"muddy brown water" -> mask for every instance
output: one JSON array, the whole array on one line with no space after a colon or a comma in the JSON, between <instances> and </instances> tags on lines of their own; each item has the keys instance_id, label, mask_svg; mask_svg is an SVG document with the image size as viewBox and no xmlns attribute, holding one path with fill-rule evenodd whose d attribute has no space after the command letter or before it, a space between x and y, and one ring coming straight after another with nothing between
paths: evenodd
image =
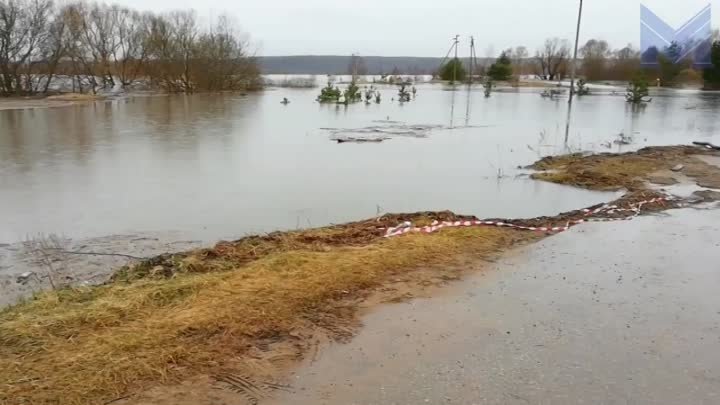
<instances>
[{"instance_id":1,"label":"muddy brown water","mask_svg":"<svg viewBox=\"0 0 720 405\"><path fill-rule=\"evenodd\" d=\"M720 282L716 263L720 262L720 210L677 210L661 216L644 217L628 222L586 224L506 255L491 270L484 264L480 273L447 288L437 296L373 310L363 319L364 327L350 343L325 347L315 358L309 358L290 380L293 389L261 404L332 405L413 404L716 404L720 402L720 300L716 292Z\"/></svg>"},{"instance_id":2,"label":"muddy brown water","mask_svg":"<svg viewBox=\"0 0 720 405\"><path fill-rule=\"evenodd\" d=\"M371 217L380 212L406 212L448 209L481 217L530 217L553 214L607 200L609 196L528 180L516 166L529 164L541 155L563 152L565 101L544 100L533 89L498 93L485 100L481 90L451 92L444 85L419 85L417 100L403 105L391 101L397 88L381 87L384 103L344 107L320 105L313 101L318 90L277 89L249 95L205 95L132 98L55 108L0 111L0 242L11 243L40 232L61 234L77 239L124 234L179 232L189 239L209 241L271 230L324 225ZM577 103L569 149L609 150L600 144L613 141L618 133L634 134L634 145L612 146L612 150L658 144L686 143L695 140L720 142L715 115L720 103L718 96L679 91L658 97L642 111L631 111L621 97L607 94L583 98ZM321 128L350 129L399 125L432 127L425 138L401 136L373 144L339 144L329 141L332 132ZM279 103L288 96L290 105Z\"/></svg>"}]
</instances>

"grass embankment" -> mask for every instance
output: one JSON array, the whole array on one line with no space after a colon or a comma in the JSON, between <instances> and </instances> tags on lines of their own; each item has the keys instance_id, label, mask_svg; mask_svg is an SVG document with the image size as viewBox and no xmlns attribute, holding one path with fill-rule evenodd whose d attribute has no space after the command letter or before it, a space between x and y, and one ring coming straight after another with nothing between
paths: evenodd
<instances>
[{"instance_id":1,"label":"grass embankment","mask_svg":"<svg viewBox=\"0 0 720 405\"><path fill-rule=\"evenodd\" d=\"M651 147L624 154L612 154L608 153L592 155L574 154L562 156L544 158L532 165L531 168L544 171L531 176L535 179L575 186L595 190L616 190L620 189L641 190L646 188L646 182L652 180L651 176L660 171L669 171L677 165L684 165L682 173L690 177L703 178L717 174L718 169L697 159L692 155L711 154L715 155L718 153L695 147L683 146L669 146L667 147Z\"/></svg>"},{"instance_id":2,"label":"grass embankment","mask_svg":"<svg viewBox=\"0 0 720 405\"><path fill-rule=\"evenodd\" d=\"M338 302L362 296L392 277L418 268L447 263L465 253L480 257L493 255L520 241L536 237L532 234L497 228L473 228L455 229L432 235L410 235L402 238L384 239L375 220L344 226L250 238L231 243L220 243L215 248L162 257L122 271L107 285L45 293L0 313L0 402L18 404L98 404L134 393L154 385L179 381L189 376L216 371L228 360L238 358L261 339L283 339L299 328L328 327L352 317L352 311L338 309Z\"/></svg>"}]
</instances>

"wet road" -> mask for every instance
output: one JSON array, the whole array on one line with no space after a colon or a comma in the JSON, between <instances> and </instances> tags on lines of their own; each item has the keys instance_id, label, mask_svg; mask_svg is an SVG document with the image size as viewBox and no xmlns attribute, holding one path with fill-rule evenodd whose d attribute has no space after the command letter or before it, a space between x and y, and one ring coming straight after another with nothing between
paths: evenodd
<instances>
[{"instance_id":1,"label":"wet road","mask_svg":"<svg viewBox=\"0 0 720 405\"><path fill-rule=\"evenodd\" d=\"M301 367L292 379L294 391L274 400L272 404L398 404L718 404L720 398L720 211L673 210L668 217L643 217L631 222L588 224L507 255L491 269L445 289L441 296L383 307L362 319L366 326L350 344L329 346L313 361Z\"/></svg>"}]
</instances>

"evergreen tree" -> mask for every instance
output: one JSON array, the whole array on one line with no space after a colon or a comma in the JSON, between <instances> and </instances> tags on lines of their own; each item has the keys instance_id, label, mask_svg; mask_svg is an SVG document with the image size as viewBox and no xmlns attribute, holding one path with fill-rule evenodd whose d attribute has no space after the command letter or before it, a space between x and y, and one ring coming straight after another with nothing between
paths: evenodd
<instances>
[{"instance_id":1,"label":"evergreen tree","mask_svg":"<svg viewBox=\"0 0 720 405\"><path fill-rule=\"evenodd\" d=\"M629 84L627 88L626 97L627 102L635 104L639 104L651 101L645 99L649 94L649 83L645 75L640 72L633 79Z\"/></svg>"},{"instance_id":2,"label":"evergreen tree","mask_svg":"<svg viewBox=\"0 0 720 405\"><path fill-rule=\"evenodd\" d=\"M512 77L512 65L509 57L503 52L495 63L491 65L487 73L490 78L495 81L509 81Z\"/></svg>"},{"instance_id":3,"label":"evergreen tree","mask_svg":"<svg viewBox=\"0 0 720 405\"><path fill-rule=\"evenodd\" d=\"M456 80L461 81L465 80L466 76L466 71L461 61L457 58L453 58L441 67L438 75L441 79L452 82Z\"/></svg>"}]
</instances>

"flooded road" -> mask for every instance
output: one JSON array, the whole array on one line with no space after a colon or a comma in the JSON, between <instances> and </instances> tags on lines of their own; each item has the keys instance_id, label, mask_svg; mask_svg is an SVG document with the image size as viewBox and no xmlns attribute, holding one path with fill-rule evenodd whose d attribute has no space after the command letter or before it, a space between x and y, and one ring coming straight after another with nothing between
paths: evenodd
<instances>
[{"instance_id":1,"label":"flooded road","mask_svg":"<svg viewBox=\"0 0 720 405\"><path fill-rule=\"evenodd\" d=\"M624 148L705 140L720 143L715 112L720 108L719 96L679 91L668 97L659 96L642 111L630 111L620 95L599 95L580 99L576 105L570 143L563 145L566 100L544 100L535 89L496 93L486 100L481 89L450 91L445 85L419 85L417 100L401 105L390 100L396 96L397 87L382 87L382 105L321 106L313 101L320 89L277 89L249 95L209 95L140 97L59 108L0 111L0 243L12 243L38 233L55 233L78 239L123 234L146 234L162 238L167 231L207 242L259 232L324 225L374 216L379 212L404 212L447 209L483 217L528 217L553 214L607 200L612 197L529 180L516 167L536 160L539 156L573 150L618 150L619 146L611 144L620 132L634 136L634 143ZM329 141L334 132L321 128L350 129L390 126L432 126L424 138L400 136L374 144L339 144ZM289 106L279 103L285 96L290 100Z\"/></svg>"},{"instance_id":2,"label":"flooded road","mask_svg":"<svg viewBox=\"0 0 720 405\"><path fill-rule=\"evenodd\" d=\"M670 210L669 216L641 217L629 222L587 224L511 253L487 270L446 289L437 297L386 306L365 316L363 329L349 344L329 346L292 376L293 392L265 403L306 405L337 404L353 405L478 404L720 404L720 271L720 211Z\"/></svg>"}]
</instances>

